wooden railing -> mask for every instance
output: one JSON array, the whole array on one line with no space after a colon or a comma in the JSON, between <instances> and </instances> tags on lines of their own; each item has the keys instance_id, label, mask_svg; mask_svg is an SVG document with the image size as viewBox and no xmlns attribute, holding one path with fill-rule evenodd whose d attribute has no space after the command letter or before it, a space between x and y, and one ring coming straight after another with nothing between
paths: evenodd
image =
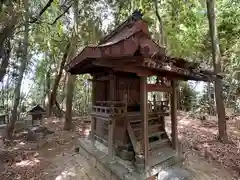
<instances>
[{"instance_id":1,"label":"wooden railing","mask_svg":"<svg viewBox=\"0 0 240 180\"><path fill-rule=\"evenodd\" d=\"M98 113L107 114L116 115L116 116L125 114L127 111L125 104L123 101L97 101L95 104L97 105L92 106L93 113Z\"/></svg>"},{"instance_id":2,"label":"wooden railing","mask_svg":"<svg viewBox=\"0 0 240 180\"><path fill-rule=\"evenodd\" d=\"M148 111L151 112L165 112L169 111L169 102L168 100L165 100L161 101L148 101Z\"/></svg>"}]
</instances>

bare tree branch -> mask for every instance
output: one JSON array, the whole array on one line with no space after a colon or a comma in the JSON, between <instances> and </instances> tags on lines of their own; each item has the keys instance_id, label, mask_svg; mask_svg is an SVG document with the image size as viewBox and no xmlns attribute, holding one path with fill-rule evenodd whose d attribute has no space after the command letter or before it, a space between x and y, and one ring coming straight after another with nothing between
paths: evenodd
<instances>
[{"instance_id":1,"label":"bare tree branch","mask_svg":"<svg viewBox=\"0 0 240 180\"><path fill-rule=\"evenodd\" d=\"M54 25L64 14L68 12L68 11L72 5L72 4L66 8L64 12L57 17L51 24L50 22L50 25Z\"/></svg>"},{"instance_id":2,"label":"bare tree branch","mask_svg":"<svg viewBox=\"0 0 240 180\"><path fill-rule=\"evenodd\" d=\"M34 23L38 21L38 20L41 16L51 5L54 0L49 0L48 2L40 12L38 16L34 18L32 18L34 19L30 21L30 23Z\"/></svg>"}]
</instances>

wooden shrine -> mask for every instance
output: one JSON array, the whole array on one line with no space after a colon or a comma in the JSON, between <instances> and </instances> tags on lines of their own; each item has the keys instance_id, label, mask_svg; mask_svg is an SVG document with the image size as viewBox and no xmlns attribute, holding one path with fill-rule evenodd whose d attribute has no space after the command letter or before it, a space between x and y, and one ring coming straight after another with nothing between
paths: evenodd
<instances>
[{"instance_id":1,"label":"wooden shrine","mask_svg":"<svg viewBox=\"0 0 240 180\"><path fill-rule=\"evenodd\" d=\"M43 118L46 112L40 105L36 105L27 112L27 116L26 121L28 125L32 125L32 126L36 125L40 125Z\"/></svg>"},{"instance_id":2,"label":"wooden shrine","mask_svg":"<svg viewBox=\"0 0 240 180\"><path fill-rule=\"evenodd\" d=\"M72 74L81 74L88 73L92 75L92 111L91 138L93 146L96 140L106 144L108 147L108 153L109 159L114 159L115 155L120 156L124 153L131 152L135 155L126 159L132 160L136 166L142 166L148 169L170 159L176 155L176 151L178 147L177 130L177 116L176 112L177 104L177 80L194 80L207 81L214 80L215 76L212 72L202 70L197 63L188 62L180 58L174 58L167 56L165 48L160 46L154 42L149 33L147 24L142 18L141 12L135 11L131 17L130 17L112 32L100 41L97 46L88 46L66 66L66 70ZM159 101L154 94L152 100L148 100L148 92L163 92L169 94L170 100ZM171 116L171 137L168 137L165 128L164 121L167 116ZM155 83L148 84L147 77L155 77Z\"/></svg>"}]
</instances>

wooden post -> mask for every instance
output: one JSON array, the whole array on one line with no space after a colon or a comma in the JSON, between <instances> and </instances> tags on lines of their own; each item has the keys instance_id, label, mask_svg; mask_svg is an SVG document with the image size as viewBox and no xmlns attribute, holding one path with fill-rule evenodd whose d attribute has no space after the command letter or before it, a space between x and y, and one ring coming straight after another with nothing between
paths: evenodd
<instances>
[{"instance_id":1,"label":"wooden post","mask_svg":"<svg viewBox=\"0 0 240 180\"><path fill-rule=\"evenodd\" d=\"M110 161L114 160L115 153L115 149L114 146L115 136L113 135L115 135L114 131L115 127L115 119L111 119L107 122L109 122L108 125L108 156Z\"/></svg>"},{"instance_id":2,"label":"wooden post","mask_svg":"<svg viewBox=\"0 0 240 180\"><path fill-rule=\"evenodd\" d=\"M111 74L109 89L110 87L110 99L111 101L115 101L116 99L116 79L114 74Z\"/></svg>"},{"instance_id":3,"label":"wooden post","mask_svg":"<svg viewBox=\"0 0 240 180\"><path fill-rule=\"evenodd\" d=\"M154 112L157 112L157 108L156 99L156 94L153 94L153 100L154 108Z\"/></svg>"},{"instance_id":4,"label":"wooden post","mask_svg":"<svg viewBox=\"0 0 240 180\"><path fill-rule=\"evenodd\" d=\"M148 119L147 96L147 77L140 77L140 90L141 102L140 106L141 114L141 118L143 133L143 139L142 139L144 143L144 148L145 166L145 170L149 169L148 168L148 155L149 147L148 130Z\"/></svg>"},{"instance_id":5,"label":"wooden post","mask_svg":"<svg viewBox=\"0 0 240 180\"><path fill-rule=\"evenodd\" d=\"M95 148L95 139L96 123L96 119L97 118L93 117L91 119L91 137L92 147ZM93 76L92 87L92 106L94 106L96 102L96 80L95 82L96 76Z\"/></svg>"},{"instance_id":6,"label":"wooden post","mask_svg":"<svg viewBox=\"0 0 240 180\"><path fill-rule=\"evenodd\" d=\"M177 150L178 146L178 140L177 123L177 86L176 81L171 81L171 85L173 90L171 96L171 127L172 145L173 149Z\"/></svg>"},{"instance_id":7,"label":"wooden post","mask_svg":"<svg viewBox=\"0 0 240 180\"><path fill-rule=\"evenodd\" d=\"M110 120L109 118L108 129L108 151L109 161L114 160L115 152L115 123L116 119L113 117L112 116ZM115 101L116 97L116 79L114 75L112 74L111 73L110 85L109 83L110 93L110 99L111 101ZM112 108L112 111L114 108L114 104L111 104Z\"/></svg>"}]
</instances>

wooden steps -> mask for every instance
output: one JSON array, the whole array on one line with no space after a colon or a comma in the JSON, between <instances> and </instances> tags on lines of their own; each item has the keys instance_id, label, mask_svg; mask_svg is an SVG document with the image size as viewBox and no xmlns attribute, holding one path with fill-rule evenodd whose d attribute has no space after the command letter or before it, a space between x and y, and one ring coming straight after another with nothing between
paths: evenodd
<instances>
[{"instance_id":1,"label":"wooden steps","mask_svg":"<svg viewBox=\"0 0 240 180\"><path fill-rule=\"evenodd\" d=\"M153 113L148 115L148 127L149 147L149 151L152 151L159 148L159 147L166 146L171 149L172 149L170 146L170 141L164 128L164 123L163 119L159 117L157 113ZM140 153L139 147L138 145L140 142L142 138L142 126L140 118L140 116L135 116L136 117L134 120L134 115L127 120L129 120L127 130L134 149L136 154Z\"/></svg>"},{"instance_id":2,"label":"wooden steps","mask_svg":"<svg viewBox=\"0 0 240 180\"><path fill-rule=\"evenodd\" d=\"M154 125L149 125L149 129L157 128L163 126L160 124L152 124ZM142 129L141 126L136 127L134 128L133 126L133 130L136 131L140 131Z\"/></svg>"}]
</instances>

